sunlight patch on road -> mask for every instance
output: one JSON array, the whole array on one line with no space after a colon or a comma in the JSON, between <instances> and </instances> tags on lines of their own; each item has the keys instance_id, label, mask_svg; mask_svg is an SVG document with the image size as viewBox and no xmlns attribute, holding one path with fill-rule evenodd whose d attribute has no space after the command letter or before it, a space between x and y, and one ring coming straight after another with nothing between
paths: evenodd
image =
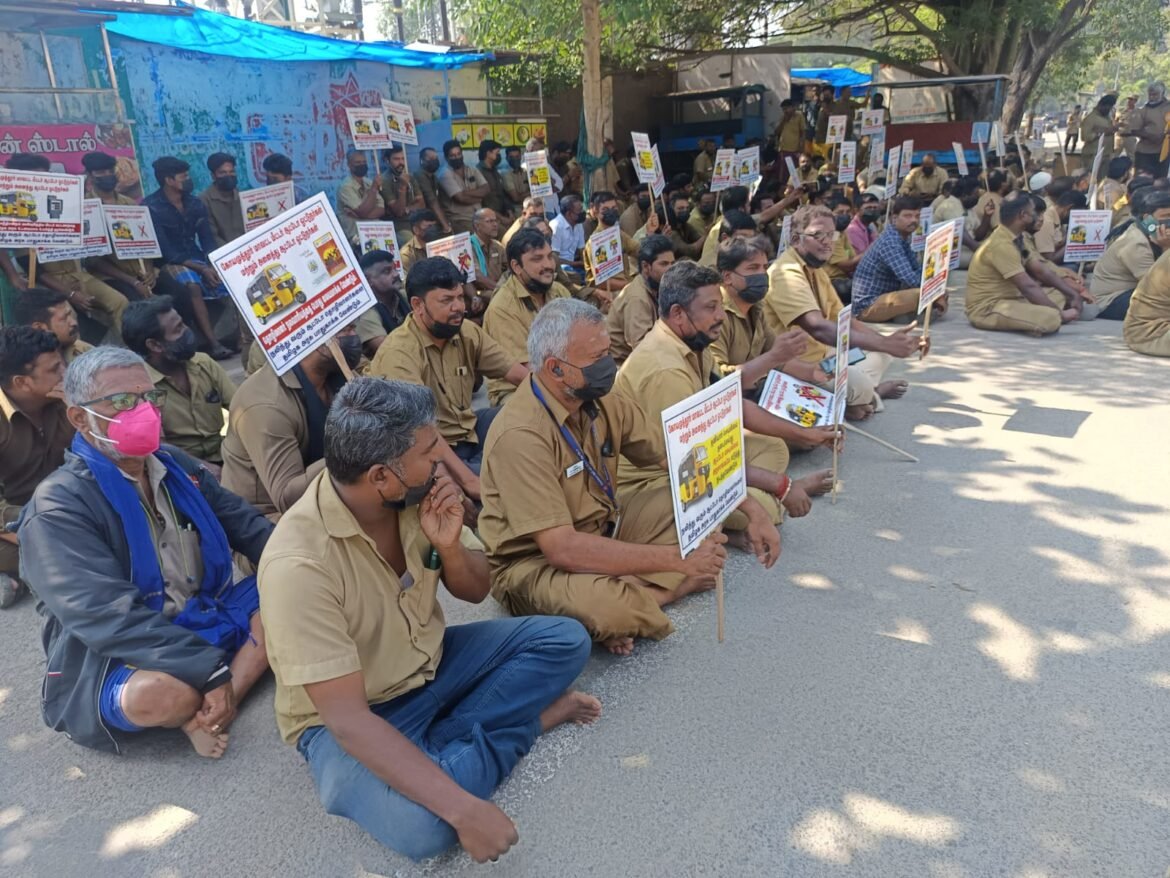
<instances>
[{"instance_id":1,"label":"sunlight patch on road","mask_svg":"<svg viewBox=\"0 0 1170 878\"><path fill-rule=\"evenodd\" d=\"M893 631L879 631L878 633L882 636L894 639L924 645L931 645L931 638L929 632L920 622L910 619L897 619Z\"/></svg>"},{"instance_id":2,"label":"sunlight patch on road","mask_svg":"<svg viewBox=\"0 0 1170 878\"><path fill-rule=\"evenodd\" d=\"M836 587L828 577L818 573L807 572L805 573L796 573L790 575L790 580L792 584L800 588L812 590L830 590Z\"/></svg>"},{"instance_id":3,"label":"sunlight patch on road","mask_svg":"<svg viewBox=\"0 0 1170 878\"><path fill-rule=\"evenodd\" d=\"M841 811L824 808L813 809L793 827L789 837L791 845L813 859L836 865L850 865L856 854L877 849L883 839L895 839L933 848L940 848L956 842L961 834L961 823L948 816L936 813L916 812L877 797L851 791L843 797Z\"/></svg>"},{"instance_id":4,"label":"sunlight patch on road","mask_svg":"<svg viewBox=\"0 0 1170 878\"><path fill-rule=\"evenodd\" d=\"M199 817L193 812L175 805L161 805L152 812L117 825L107 833L100 852L103 858L116 858L135 851L147 850L159 847L198 821Z\"/></svg>"},{"instance_id":5,"label":"sunlight patch on road","mask_svg":"<svg viewBox=\"0 0 1170 878\"><path fill-rule=\"evenodd\" d=\"M1031 629L1014 620L1002 609L986 604L975 604L968 610L968 617L990 629L987 635L979 644L979 651L998 664L1005 675L1011 679L1025 682L1034 680L1041 649L1038 639Z\"/></svg>"}]
</instances>

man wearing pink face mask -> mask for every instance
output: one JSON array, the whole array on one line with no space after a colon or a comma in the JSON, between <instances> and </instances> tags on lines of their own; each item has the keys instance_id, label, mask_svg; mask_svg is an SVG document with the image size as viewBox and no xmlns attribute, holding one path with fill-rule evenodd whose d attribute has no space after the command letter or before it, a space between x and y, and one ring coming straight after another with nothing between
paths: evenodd
<instances>
[{"instance_id":1,"label":"man wearing pink face mask","mask_svg":"<svg viewBox=\"0 0 1170 878\"><path fill-rule=\"evenodd\" d=\"M46 724L85 746L118 752L126 734L153 727L181 728L201 756L217 758L224 753L237 704L268 667L255 578L237 580L230 557L233 549L257 564L273 526L244 501L220 487L208 472L176 448L160 448L161 408L166 394L154 387L141 356L122 348L98 347L76 358L65 373L64 390L67 417L77 432L63 466L40 484L18 520L22 577L37 598L47 658L41 708Z\"/></svg>"}]
</instances>

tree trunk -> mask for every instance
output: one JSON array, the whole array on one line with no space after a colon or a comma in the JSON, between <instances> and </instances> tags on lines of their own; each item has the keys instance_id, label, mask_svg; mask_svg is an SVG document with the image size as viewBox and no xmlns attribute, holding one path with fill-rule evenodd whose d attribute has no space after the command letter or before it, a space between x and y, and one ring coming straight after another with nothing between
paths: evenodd
<instances>
[{"instance_id":1,"label":"tree trunk","mask_svg":"<svg viewBox=\"0 0 1170 878\"><path fill-rule=\"evenodd\" d=\"M583 69L582 86L585 128L587 148L590 155L602 154L604 112L601 81L601 39L600 0L580 0L583 19ZM604 187L604 174L601 170L595 172L590 186L591 191L597 191Z\"/></svg>"},{"instance_id":2,"label":"tree trunk","mask_svg":"<svg viewBox=\"0 0 1170 878\"><path fill-rule=\"evenodd\" d=\"M1033 92L1045 67L1058 47L1056 39L1046 34L1046 39L1038 45L1030 39L1024 41L1016 55L1005 93L1005 99L1000 119L1003 132L1014 132L1018 130Z\"/></svg>"}]
</instances>

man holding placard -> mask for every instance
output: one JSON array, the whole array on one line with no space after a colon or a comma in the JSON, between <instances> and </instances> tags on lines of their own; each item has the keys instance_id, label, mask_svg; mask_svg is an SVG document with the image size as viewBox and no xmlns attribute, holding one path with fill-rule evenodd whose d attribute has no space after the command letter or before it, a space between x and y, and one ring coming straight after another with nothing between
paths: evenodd
<instances>
[{"instance_id":1,"label":"man holding placard","mask_svg":"<svg viewBox=\"0 0 1170 878\"><path fill-rule=\"evenodd\" d=\"M917 198L903 195L893 200L889 223L884 231L863 255L854 275L852 292L854 313L858 319L873 323L883 323L916 313L918 309L921 263L911 248L910 241L919 225L921 204ZM933 303L935 316L940 316L946 312L946 294Z\"/></svg>"},{"instance_id":2,"label":"man holding placard","mask_svg":"<svg viewBox=\"0 0 1170 878\"><path fill-rule=\"evenodd\" d=\"M900 194L915 197L928 204L941 193L943 185L947 179L947 175L938 169L935 154L931 152L926 152L923 157L921 164L908 172L900 188Z\"/></svg>"},{"instance_id":3,"label":"man holding placard","mask_svg":"<svg viewBox=\"0 0 1170 878\"><path fill-rule=\"evenodd\" d=\"M360 220L373 220L382 218L387 207L380 191L383 179L378 174L373 181L368 181L369 165L365 152L351 149L347 154L346 158L349 175L339 187L337 197L337 216L347 240L355 248L359 247L359 237L356 224Z\"/></svg>"}]
</instances>

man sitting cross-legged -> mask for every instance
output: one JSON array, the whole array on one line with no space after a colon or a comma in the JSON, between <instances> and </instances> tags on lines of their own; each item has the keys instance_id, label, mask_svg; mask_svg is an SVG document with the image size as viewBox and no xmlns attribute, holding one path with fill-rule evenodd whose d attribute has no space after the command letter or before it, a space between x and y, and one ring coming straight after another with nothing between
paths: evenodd
<instances>
[{"instance_id":1,"label":"man sitting cross-legged","mask_svg":"<svg viewBox=\"0 0 1170 878\"><path fill-rule=\"evenodd\" d=\"M488 564L477 538L465 527L459 490L447 475L437 474L445 444L436 427L433 395L425 386L359 377L340 390L327 419L324 469L279 523L259 568L261 602L277 684L276 709L280 734L305 757L327 812L353 820L382 843L414 859L434 856L458 841L476 861L497 858L519 839L513 822L487 798L542 733L564 722L592 723L602 707L592 696L566 690L589 657L589 638L580 624L568 618L497 619L447 628L437 594L440 580L453 597L478 604L489 592Z\"/></svg>"},{"instance_id":2,"label":"man sitting cross-legged","mask_svg":"<svg viewBox=\"0 0 1170 878\"><path fill-rule=\"evenodd\" d=\"M118 733L136 732L148 727L183 728L200 756L221 757L237 704L268 667L254 578L233 582L232 549L257 562L272 530L269 522L238 497L222 489L208 473L177 449L159 449L160 415L166 393L154 387L142 358L127 349L102 346L79 356L66 372L64 387L68 418L77 431L64 465L40 484L20 518L21 569L44 618L43 641L48 659L42 691L42 713L46 724L85 746L118 752Z\"/></svg>"},{"instance_id":3,"label":"man sitting cross-legged","mask_svg":"<svg viewBox=\"0 0 1170 878\"><path fill-rule=\"evenodd\" d=\"M712 587L725 555L722 535L709 540L683 560L679 554L669 485L663 484L644 491L619 493L615 479L619 456L666 473L663 432L631 400L610 392L616 371L603 315L593 305L567 298L548 304L534 320L529 336L529 361L535 371L519 387L490 429L485 451L481 529L492 566L494 596L513 613L556 613L578 618L598 641L617 654L630 654L635 636L661 638L674 630L661 607L687 594ZM764 511L751 499L742 507L761 560L769 567L779 554L778 534Z\"/></svg>"}]
</instances>

